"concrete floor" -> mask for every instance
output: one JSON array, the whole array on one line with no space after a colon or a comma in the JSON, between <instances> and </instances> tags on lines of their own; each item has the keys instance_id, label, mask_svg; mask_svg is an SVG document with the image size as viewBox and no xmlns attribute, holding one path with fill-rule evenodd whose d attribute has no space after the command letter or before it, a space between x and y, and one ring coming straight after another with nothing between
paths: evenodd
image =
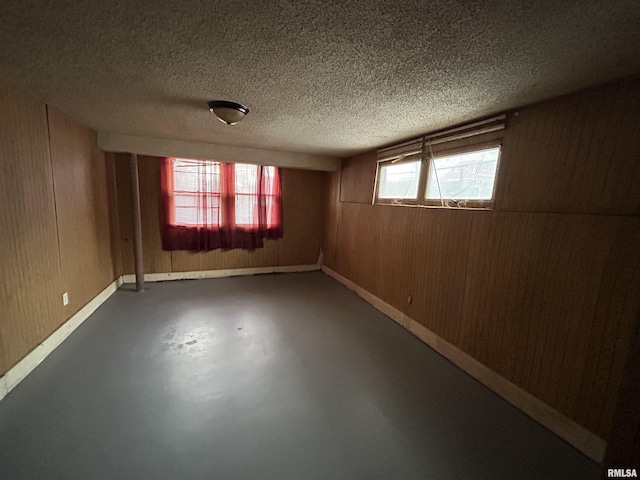
<instances>
[{"instance_id":1,"label":"concrete floor","mask_svg":"<svg viewBox=\"0 0 640 480\"><path fill-rule=\"evenodd\" d=\"M320 272L149 284L143 295L121 289L0 403L0 479L172 479L436 479L440 480L527 479L599 479L599 466L484 387L351 292Z\"/></svg>"}]
</instances>

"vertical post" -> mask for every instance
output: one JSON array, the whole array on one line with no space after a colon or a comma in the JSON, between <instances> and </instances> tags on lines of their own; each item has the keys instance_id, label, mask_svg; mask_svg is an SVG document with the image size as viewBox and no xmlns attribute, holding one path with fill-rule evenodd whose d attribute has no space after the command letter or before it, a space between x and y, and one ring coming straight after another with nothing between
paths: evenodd
<instances>
[{"instance_id":1,"label":"vertical post","mask_svg":"<svg viewBox=\"0 0 640 480\"><path fill-rule=\"evenodd\" d=\"M131 184L132 206L134 237L135 276L136 278L136 290L139 292L144 291L145 287L144 282L143 255L142 238L141 213L138 166L137 153L129 153L129 160Z\"/></svg>"}]
</instances>

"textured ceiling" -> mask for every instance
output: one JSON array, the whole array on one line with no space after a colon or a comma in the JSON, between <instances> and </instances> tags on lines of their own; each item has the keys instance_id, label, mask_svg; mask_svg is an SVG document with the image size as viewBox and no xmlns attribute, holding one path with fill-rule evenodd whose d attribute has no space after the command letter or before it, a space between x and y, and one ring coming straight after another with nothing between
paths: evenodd
<instances>
[{"instance_id":1,"label":"textured ceiling","mask_svg":"<svg viewBox=\"0 0 640 480\"><path fill-rule=\"evenodd\" d=\"M67 1L1 0L0 5L0 79L72 115L98 131L343 156L457 123L640 72L640 2L636 0L563 1L559 0L522 1L405 0L311 1L113 0ZM243 122L231 128L213 119L205 105L210 99L227 99L246 104L252 111Z\"/></svg>"}]
</instances>

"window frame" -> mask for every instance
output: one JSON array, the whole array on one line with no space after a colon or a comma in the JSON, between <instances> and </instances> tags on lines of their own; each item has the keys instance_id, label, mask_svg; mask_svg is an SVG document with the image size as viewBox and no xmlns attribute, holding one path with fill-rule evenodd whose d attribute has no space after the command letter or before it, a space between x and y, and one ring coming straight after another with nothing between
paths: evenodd
<instances>
[{"instance_id":1,"label":"window frame","mask_svg":"<svg viewBox=\"0 0 640 480\"><path fill-rule=\"evenodd\" d=\"M502 139L496 139L463 146L448 148L438 148L434 151L427 142L421 153L395 159L377 160L376 175L373 199L373 204L406 206L418 206L434 208L488 209L492 209L495 203L496 187L498 183L503 144ZM426 199L428 182L431 172L434 159L454 155L492 149L499 149L491 197L490 199ZM421 163L418 184L417 197L408 199L398 198L379 198L381 168L389 164L395 164L401 162L415 161L416 158L421 158ZM443 143L436 146L442 147Z\"/></svg>"},{"instance_id":2,"label":"window frame","mask_svg":"<svg viewBox=\"0 0 640 480\"><path fill-rule=\"evenodd\" d=\"M422 154L413 154L396 159L386 160L377 162L377 167L374 194L375 203L396 205L394 204L415 205L419 204L420 196L420 192L424 190L423 179L426 183L426 178L424 178L425 160ZM416 161L421 161L420 165L418 181L417 194L416 199L406 198L379 198L381 168L385 165L395 165L405 163L415 162Z\"/></svg>"},{"instance_id":3,"label":"window frame","mask_svg":"<svg viewBox=\"0 0 640 480\"><path fill-rule=\"evenodd\" d=\"M201 222L191 223L177 221L178 208L194 208L198 219L200 214L200 207L183 207L176 205L175 196L205 196L209 198L218 198L218 211L219 219L217 223L224 225L228 228L233 228L251 232L257 229L253 226L256 222L244 223L238 223L237 200L239 196L255 199L255 194L236 191L237 182L236 169L238 165L255 168L256 180L258 182L258 173L260 168L274 169L274 173L271 178L275 178L275 166L240 162L224 162L217 160L184 158L180 157L170 157L173 161L170 166L171 170L173 188L167 193L172 197L171 210L168 214L168 224L174 227L189 228L200 228ZM201 163L218 166L218 191L198 191L192 192L175 189L175 178L180 173L176 169L178 161ZM223 191L224 175L230 173L226 170L232 171L232 182L234 186L233 195ZM269 193L261 196L269 199L274 203L280 195L273 193L273 185ZM279 228L278 224L270 222L266 218L265 229L272 229ZM231 165L231 169L225 169L225 165Z\"/></svg>"},{"instance_id":4,"label":"window frame","mask_svg":"<svg viewBox=\"0 0 640 480\"><path fill-rule=\"evenodd\" d=\"M173 187L171 193L173 200L172 204L173 211L170 213L171 225L178 227L182 227L191 228L196 227L200 224L199 222L193 223L179 222L177 219L178 208L195 208L196 216L200 215L200 211L197 206L193 207L184 207L176 205L176 196L189 196L193 197L204 196L211 198L219 198L218 215L222 217L223 206L222 183L222 161L206 160L176 157L172 163ZM206 162L213 166L218 166L218 191L193 191L179 190L175 188L176 178L179 173L176 169L178 162Z\"/></svg>"},{"instance_id":5,"label":"window frame","mask_svg":"<svg viewBox=\"0 0 640 480\"><path fill-rule=\"evenodd\" d=\"M257 196L253 193L237 192L237 179L236 170L237 165L255 167L256 181L259 181L259 170L262 166L266 169L274 169L274 175L269 177L273 178L275 177L275 170L277 167L270 165L250 164L248 163L234 162L233 166L234 176L233 180L234 184L233 207L233 218L234 220L233 225L238 228L250 231L255 229L251 226L256 222L248 223L240 223L237 221L238 213L237 207L238 201L238 197L245 197L254 198ZM273 193L265 193L261 197L268 198L272 201L279 195ZM268 219L266 219L266 229L275 228L276 224L269 223ZM273 188L270 189L272 192Z\"/></svg>"}]
</instances>

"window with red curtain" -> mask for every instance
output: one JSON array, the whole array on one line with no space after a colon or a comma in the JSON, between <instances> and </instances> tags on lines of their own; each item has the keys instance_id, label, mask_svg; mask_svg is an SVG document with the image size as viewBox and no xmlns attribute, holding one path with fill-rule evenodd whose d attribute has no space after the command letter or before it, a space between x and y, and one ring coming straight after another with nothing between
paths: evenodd
<instances>
[{"instance_id":1,"label":"window with red curtain","mask_svg":"<svg viewBox=\"0 0 640 480\"><path fill-rule=\"evenodd\" d=\"M277 167L246 164L175 158L165 158L162 163L161 190L163 206L162 213L162 241L164 250L179 250L202 251L239 248L251 250L263 247L264 239L276 239L283 237L280 173Z\"/></svg>"}]
</instances>

